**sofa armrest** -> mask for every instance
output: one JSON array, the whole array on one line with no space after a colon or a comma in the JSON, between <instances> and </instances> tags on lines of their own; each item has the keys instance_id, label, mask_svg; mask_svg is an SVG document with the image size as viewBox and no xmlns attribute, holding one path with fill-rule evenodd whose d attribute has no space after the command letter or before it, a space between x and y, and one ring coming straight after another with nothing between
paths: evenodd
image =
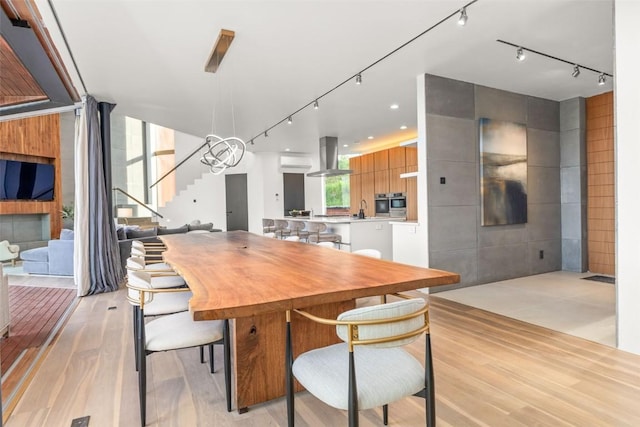
<instances>
[{"instance_id":1,"label":"sofa armrest","mask_svg":"<svg viewBox=\"0 0 640 427\"><path fill-rule=\"evenodd\" d=\"M50 240L48 243L48 252L49 274L55 275L74 276L74 240Z\"/></svg>"}]
</instances>

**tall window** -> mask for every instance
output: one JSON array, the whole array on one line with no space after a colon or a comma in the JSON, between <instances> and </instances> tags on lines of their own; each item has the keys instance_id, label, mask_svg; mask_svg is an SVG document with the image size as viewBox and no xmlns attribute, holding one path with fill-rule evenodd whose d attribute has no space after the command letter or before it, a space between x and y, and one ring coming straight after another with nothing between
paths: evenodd
<instances>
[{"instance_id":1,"label":"tall window","mask_svg":"<svg viewBox=\"0 0 640 427\"><path fill-rule=\"evenodd\" d=\"M175 165L175 156L174 151L175 131L126 116L114 116L112 122L113 135L112 144L112 164L113 186L120 188L151 209L156 210L166 204L175 194L175 176L173 173L152 188L148 187ZM116 192L114 202L115 208L131 208L132 216L145 217L152 216L152 212L122 192Z\"/></svg>"},{"instance_id":2,"label":"tall window","mask_svg":"<svg viewBox=\"0 0 640 427\"><path fill-rule=\"evenodd\" d=\"M349 215L350 209L350 179L349 175L341 175L325 178L325 196L326 210L327 214L331 214L336 215L340 214ZM349 158L346 156L339 156L338 165L339 169L349 169Z\"/></svg>"},{"instance_id":3,"label":"tall window","mask_svg":"<svg viewBox=\"0 0 640 427\"><path fill-rule=\"evenodd\" d=\"M171 129L152 124L149 124L149 143L151 155L150 162L150 185L155 182L175 166L175 131ZM151 199L156 207L162 207L175 196L175 173L169 175L151 189Z\"/></svg>"},{"instance_id":4,"label":"tall window","mask_svg":"<svg viewBox=\"0 0 640 427\"><path fill-rule=\"evenodd\" d=\"M146 165L145 128L144 122L127 116L125 120L126 130L125 145L126 167L126 184L125 191L142 201L148 202L146 190L147 186ZM139 209L135 212L142 214ZM125 203L132 203L128 199Z\"/></svg>"}]
</instances>

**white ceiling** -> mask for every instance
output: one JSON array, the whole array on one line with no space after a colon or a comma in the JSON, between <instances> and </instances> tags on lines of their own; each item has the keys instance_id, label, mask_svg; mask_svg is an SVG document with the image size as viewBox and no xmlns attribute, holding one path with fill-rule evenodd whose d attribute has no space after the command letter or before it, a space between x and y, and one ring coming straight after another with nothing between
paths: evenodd
<instances>
[{"instance_id":1,"label":"white ceiling","mask_svg":"<svg viewBox=\"0 0 640 427\"><path fill-rule=\"evenodd\" d=\"M98 100L116 103L115 112L198 136L212 133L249 139L259 135L250 151L317 151L319 136L338 136L342 153L364 151L371 144L393 133L398 140L407 139L416 126L416 75L429 73L515 92L556 100L590 96L614 89L610 78L604 86L596 85L598 75L584 69L578 79L571 77L571 65L532 54L523 62L515 61L515 49L495 41L501 39L612 74L613 70L613 0L479 0L468 8L468 24L458 27L456 15L362 73L363 85L356 86L352 80L320 99L320 110L308 107L293 116L293 124L281 123L263 137L264 131L462 7L468 2L456 0L398 1L296 1L96 0L88 1L51 0L87 91ZM217 74L204 73L204 65L221 28L235 31L236 37ZM75 73L46 0L36 0L71 74ZM401 124L409 125L409 134L398 135ZM76 86L81 94L85 92L76 75ZM399 110L390 110L391 103L399 103Z\"/></svg>"}]
</instances>

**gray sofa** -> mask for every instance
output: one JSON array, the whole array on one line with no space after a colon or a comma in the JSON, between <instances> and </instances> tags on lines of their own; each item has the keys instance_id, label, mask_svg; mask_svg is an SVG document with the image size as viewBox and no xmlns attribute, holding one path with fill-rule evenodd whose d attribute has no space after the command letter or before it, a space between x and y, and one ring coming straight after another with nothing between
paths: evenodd
<instances>
[{"instance_id":1,"label":"gray sofa","mask_svg":"<svg viewBox=\"0 0 640 427\"><path fill-rule=\"evenodd\" d=\"M162 227L146 229L142 229L123 227L117 228L120 257L122 268L126 271L126 260L130 257L131 249L131 241L136 240L144 242L161 242L158 236L173 234L180 234L195 230L218 231L222 231L219 229L214 229L212 223L207 223L195 225L188 224L175 228L164 228Z\"/></svg>"},{"instance_id":2,"label":"gray sofa","mask_svg":"<svg viewBox=\"0 0 640 427\"><path fill-rule=\"evenodd\" d=\"M69 276L73 276L74 254L73 230L62 229L59 240L50 240L46 247L35 248L21 252L20 257L23 261L23 270L28 273L35 274Z\"/></svg>"}]
</instances>

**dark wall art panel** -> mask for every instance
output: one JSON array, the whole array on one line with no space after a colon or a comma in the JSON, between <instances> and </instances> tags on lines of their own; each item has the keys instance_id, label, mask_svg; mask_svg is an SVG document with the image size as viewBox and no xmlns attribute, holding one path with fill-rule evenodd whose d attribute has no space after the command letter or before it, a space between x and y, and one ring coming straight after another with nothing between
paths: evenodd
<instances>
[{"instance_id":1,"label":"dark wall art panel","mask_svg":"<svg viewBox=\"0 0 640 427\"><path fill-rule=\"evenodd\" d=\"M480 137L482 226L516 224L527 223L527 137L526 126L523 124L479 118Z\"/></svg>"}]
</instances>

